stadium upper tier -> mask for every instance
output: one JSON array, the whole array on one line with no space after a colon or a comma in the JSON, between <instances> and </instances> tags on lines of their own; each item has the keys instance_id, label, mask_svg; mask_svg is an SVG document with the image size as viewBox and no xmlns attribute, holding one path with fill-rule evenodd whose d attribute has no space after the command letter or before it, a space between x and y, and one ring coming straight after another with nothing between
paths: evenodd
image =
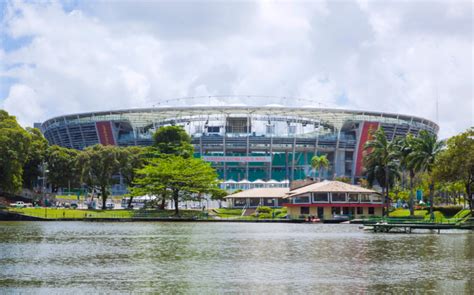
<instances>
[{"instance_id":1,"label":"stadium upper tier","mask_svg":"<svg viewBox=\"0 0 474 295\"><path fill-rule=\"evenodd\" d=\"M317 153L325 153L333 164L328 172L339 175L353 176L360 174L361 148L374 128L383 127L388 137L392 139L410 133L416 135L421 129L437 134L439 127L433 122L422 118L398 114L312 107L254 106L191 106L189 107L164 107L108 111L65 115L50 119L41 124L41 129L48 141L52 144L79 149L99 143L123 146L136 145L150 145L152 141L152 134L161 126L177 125L182 127L191 135L197 156L207 156L206 160L212 161L224 179L290 179L302 178L309 173L308 158ZM234 163L240 163L231 172ZM230 178L226 173L235 173ZM252 172L253 168L263 170Z\"/></svg>"}]
</instances>

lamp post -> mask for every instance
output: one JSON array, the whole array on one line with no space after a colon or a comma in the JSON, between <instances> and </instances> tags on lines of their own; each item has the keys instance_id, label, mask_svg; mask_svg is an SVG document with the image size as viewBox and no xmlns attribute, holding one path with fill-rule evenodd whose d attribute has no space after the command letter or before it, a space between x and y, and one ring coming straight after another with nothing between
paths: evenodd
<instances>
[{"instance_id":1,"label":"lamp post","mask_svg":"<svg viewBox=\"0 0 474 295\"><path fill-rule=\"evenodd\" d=\"M42 191L43 203L45 206L45 218L47 218L47 214L46 197L46 173L47 173L50 171L46 169L46 164L44 161L42 164L42 175L43 173L42 180Z\"/></svg>"}]
</instances>

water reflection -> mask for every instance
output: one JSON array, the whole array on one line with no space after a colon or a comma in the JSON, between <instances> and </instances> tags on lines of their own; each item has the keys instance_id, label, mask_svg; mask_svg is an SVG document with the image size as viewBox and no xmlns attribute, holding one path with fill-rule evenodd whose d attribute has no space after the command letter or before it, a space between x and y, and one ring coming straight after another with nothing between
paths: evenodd
<instances>
[{"instance_id":1,"label":"water reflection","mask_svg":"<svg viewBox=\"0 0 474 295\"><path fill-rule=\"evenodd\" d=\"M243 223L130 223L48 222L0 222L0 289L7 292L61 293L66 292L80 293L109 292L222 293L321 293L325 292L350 293L395 293L430 292L468 294L474 289L472 278L472 266L474 262L474 234L454 232L435 234L375 234L362 232L354 225L251 224Z\"/></svg>"}]
</instances>

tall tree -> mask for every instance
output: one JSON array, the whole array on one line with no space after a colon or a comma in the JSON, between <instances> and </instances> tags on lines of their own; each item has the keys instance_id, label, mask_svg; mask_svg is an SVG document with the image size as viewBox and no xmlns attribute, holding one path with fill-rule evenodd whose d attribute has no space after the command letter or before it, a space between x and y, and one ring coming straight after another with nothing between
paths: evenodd
<instances>
[{"instance_id":1,"label":"tall tree","mask_svg":"<svg viewBox=\"0 0 474 295\"><path fill-rule=\"evenodd\" d=\"M312 157L311 162L311 166L313 169L318 171L318 176L321 180L322 178L322 169L325 168L327 169L328 168L330 164L328 159L327 159L326 155L324 155L318 156L316 155Z\"/></svg>"},{"instance_id":2,"label":"tall tree","mask_svg":"<svg viewBox=\"0 0 474 295\"><path fill-rule=\"evenodd\" d=\"M447 142L447 148L440 153L436 161L434 172L434 179L446 182L461 182L464 186L466 195L471 211L474 214L474 144L474 127L458 135L451 137Z\"/></svg>"},{"instance_id":3,"label":"tall tree","mask_svg":"<svg viewBox=\"0 0 474 295\"><path fill-rule=\"evenodd\" d=\"M77 150L53 145L48 148L46 155L46 162L48 166L48 179L52 186L54 192L59 188L71 187L76 187L80 185L80 178L78 164L77 160L80 152Z\"/></svg>"},{"instance_id":4,"label":"tall tree","mask_svg":"<svg viewBox=\"0 0 474 295\"><path fill-rule=\"evenodd\" d=\"M120 173L126 185L131 188L135 179L136 175L136 170L142 168L145 163L145 148L136 146L132 146L128 147L120 148L118 158L120 165ZM133 199L134 194L130 194L130 198L129 200L128 207L132 207L131 206Z\"/></svg>"},{"instance_id":5,"label":"tall tree","mask_svg":"<svg viewBox=\"0 0 474 295\"><path fill-rule=\"evenodd\" d=\"M93 145L95 146L88 147L81 152L78 158L78 162L81 173L81 178L89 187L100 190L102 201L102 208L106 208L106 203L110 187L114 182L113 176L119 174L120 168L119 155L120 151L118 147L113 146Z\"/></svg>"},{"instance_id":6,"label":"tall tree","mask_svg":"<svg viewBox=\"0 0 474 295\"><path fill-rule=\"evenodd\" d=\"M22 185L23 168L28 158L28 154L31 140L31 135L19 125L14 116L10 116L6 111L0 109L0 190L11 193L15 193L21 189Z\"/></svg>"},{"instance_id":7,"label":"tall tree","mask_svg":"<svg viewBox=\"0 0 474 295\"><path fill-rule=\"evenodd\" d=\"M219 205L219 208L221 208L221 202L225 200L225 198L229 193L225 190L220 188L216 188L215 190L211 192L211 199L213 200L217 200Z\"/></svg>"},{"instance_id":8,"label":"tall tree","mask_svg":"<svg viewBox=\"0 0 474 295\"><path fill-rule=\"evenodd\" d=\"M414 216L414 182L416 175L417 171L414 162L410 161L411 157L410 156L414 148L414 138L412 134L408 134L405 138L400 139L397 141L399 152L400 166L401 164L402 169L408 170L409 174L409 178L410 194L409 200L410 216Z\"/></svg>"},{"instance_id":9,"label":"tall tree","mask_svg":"<svg viewBox=\"0 0 474 295\"><path fill-rule=\"evenodd\" d=\"M191 138L182 127L178 126L167 126L165 127L160 127L153 136L154 142L154 147L156 147L159 153L166 154L179 155L185 157L192 157L194 150L191 144Z\"/></svg>"},{"instance_id":10,"label":"tall tree","mask_svg":"<svg viewBox=\"0 0 474 295\"><path fill-rule=\"evenodd\" d=\"M169 191L175 206L175 215L179 216L179 203L181 199L206 193L213 193L217 188L218 183L217 174L210 164L200 159L192 158L184 158L180 156L173 155L169 155L165 157L152 159L144 168L137 170L138 177L135 181L136 190L140 190L149 194L155 194L160 191Z\"/></svg>"},{"instance_id":11,"label":"tall tree","mask_svg":"<svg viewBox=\"0 0 474 295\"><path fill-rule=\"evenodd\" d=\"M373 133L373 139L367 142L364 147L365 152L367 153L364 158L364 163L368 176L369 183L372 179L376 179L382 187L384 195L383 202L385 208L386 206L385 214L388 213L389 188L391 183L393 184L393 179L398 176L398 159L397 161L398 152L397 145L393 142L388 140L383 128L380 128Z\"/></svg>"},{"instance_id":12,"label":"tall tree","mask_svg":"<svg viewBox=\"0 0 474 295\"><path fill-rule=\"evenodd\" d=\"M37 181L38 177L42 174L41 167L45 159L46 153L48 147L48 143L39 129L27 127L26 130L30 135L31 141L28 149L27 158L26 162L24 166L23 177L23 186L31 189Z\"/></svg>"},{"instance_id":13,"label":"tall tree","mask_svg":"<svg viewBox=\"0 0 474 295\"><path fill-rule=\"evenodd\" d=\"M410 166L417 171L427 172L430 177L429 191L430 213L431 219L434 219L433 208L434 179L432 176L432 172L435 165L436 158L442 150L445 144L441 141L438 141L436 134L432 134L425 130L419 132L419 136L413 139L412 148L411 152L408 157L408 161L410 162Z\"/></svg>"}]
</instances>

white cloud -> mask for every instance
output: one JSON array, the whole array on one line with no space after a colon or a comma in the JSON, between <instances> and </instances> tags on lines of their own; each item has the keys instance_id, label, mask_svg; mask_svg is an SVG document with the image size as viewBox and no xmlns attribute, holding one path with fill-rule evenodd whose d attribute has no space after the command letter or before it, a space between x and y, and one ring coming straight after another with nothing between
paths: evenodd
<instances>
[{"instance_id":1,"label":"white cloud","mask_svg":"<svg viewBox=\"0 0 474 295\"><path fill-rule=\"evenodd\" d=\"M214 2L209 3L159 2L87 2L65 12L60 4L46 2L41 4L14 2L9 6L1 24L9 38L31 37L32 42L16 50L1 50L0 76L16 81L10 85L2 106L19 118L24 125L62 114L98 110L149 106L173 97L237 94L248 94L305 97L327 104L350 108L406 113L436 120L436 100L439 104L440 136L446 137L474 125L472 38L472 3L468 1L438 2L375 2L362 0L357 2L316 1L293 4L277 2L240 3ZM263 104L298 103L280 99L271 100L263 98L259 102ZM241 98L239 103L254 104L255 100ZM222 104L219 100L212 99L207 103ZM22 110L21 103L32 107ZM196 105L201 101L185 102Z\"/></svg>"},{"instance_id":2,"label":"white cloud","mask_svg":"<svg viewBox=\"0 0 474 295\"><path fill-rule=\"evenodd\" d=\"M39 98L36 92L27 85L19 84L15 84L11 86L8 99L4 101L1 107L7 110L12 114L16 116L20 124L25 125L30 125L30 122L27 121L28 118L36 118L42 115L43 112L45 111L38 102Z\"/></svg>"}]
</instances>

